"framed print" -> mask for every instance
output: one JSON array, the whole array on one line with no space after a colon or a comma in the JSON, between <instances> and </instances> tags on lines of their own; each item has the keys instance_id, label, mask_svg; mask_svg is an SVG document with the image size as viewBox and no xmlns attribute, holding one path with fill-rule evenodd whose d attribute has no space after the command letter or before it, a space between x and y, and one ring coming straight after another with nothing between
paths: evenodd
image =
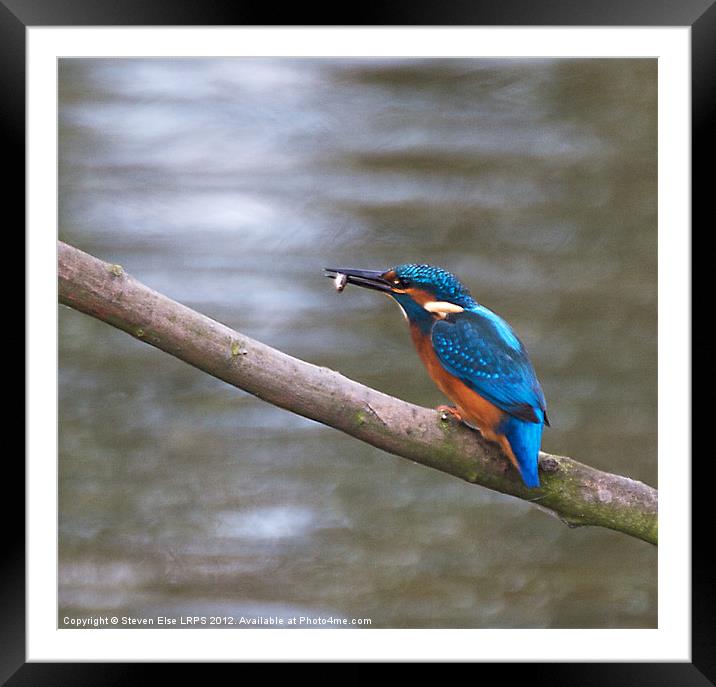
<instances>
[{"instance_id":1,"label":"framed print","mask_svg":"<svg viewBox=\"0 0 716 687\"><path fill-rule=\"evenodd\" d=\"M100 4L59 8L2 1L5 107L11 133L27 125L28 366L27 542L6 553L8 682L65 680L69 664L96 682L104 663L249 661L458 661L528 663L552 682L598 679L704 684L713 678L708 572L692 554L691 489L699 505L699 467L690 465L690 403L690 383L690 122L697 142L713 108L713 7L707 2L654 12L627 2L620 18L588 4L523 17L515 6L480 6L460 17L397 15L328 26L265 26L259 13L234 18L178 2L126 15ZM24 160L17 134L7 150ZM41 351L57 340L57 360ZM709 159L705 143L692 159Z\"/></svg>"}]
</instances>

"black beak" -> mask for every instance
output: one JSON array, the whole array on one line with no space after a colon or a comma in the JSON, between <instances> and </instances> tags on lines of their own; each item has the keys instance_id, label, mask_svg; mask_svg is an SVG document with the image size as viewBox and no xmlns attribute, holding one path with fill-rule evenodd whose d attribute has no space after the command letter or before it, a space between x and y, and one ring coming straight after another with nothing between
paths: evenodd
<instances>
[{"instance_id":1,"label":"black beak","mask_svg":"<svg viewBox=\"0 0 716 687\"><path fill-rule=\"evenodd\" d=\"M340 275L345 275L347 283L379 291L388 292L392 291L391 284L382 277L383 272L372 270L366 270L343 268L324 268L326 277L335 278Z\"/></svg>"}]
</instances>

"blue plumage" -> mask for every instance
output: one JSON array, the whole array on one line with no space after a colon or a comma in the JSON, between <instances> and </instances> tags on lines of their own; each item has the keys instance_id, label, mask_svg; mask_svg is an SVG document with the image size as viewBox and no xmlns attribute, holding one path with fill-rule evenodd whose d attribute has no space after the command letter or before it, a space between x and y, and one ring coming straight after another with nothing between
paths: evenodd
<instances>
[{"instance_id":1,"label":"blue plumage","mask_svg":"<svg viewBox=\"0 0 716 687\"><path fill-rule=\"evenodd\" d=\"M428 290L435 296L436 300L448 301L463 307L477 305L470 293L453 274L441 268L429 265L419 264L402 264L393 270L399 279L404 280L412 286L418 288L422 287Z\"/></svg>"},{"instance_id":2,"label":"blue plumage","mask_svg":"<svg viewBox=\"0 0 716 687\"><path fill-rule=\"evenodd\" d=\"M452 315L434 323L432 330L432 341L434 349L442 365L481 396L508 413L528 422L543 422L543 414L546 409L544 395L524 347L513 334L515 344L505 336L503 329L510 327L495 314L480 305L480 310L473 309ZM501 321L501 327L495 320Z\"/></svg>"},{"instance_id":3,"label":"blue plumage","mask_svg":"<svg viewBox=\"0 0 716 687\"><path fill-rule=\"evenodd\" d=\"M519 464L522 477L526 485L531 488L540 486L538 474L538 458L541 442L543 427L543 422L527 422L513 416L508 415L501 429L507 437ZM537 411L538 415L542 415L542 411Z\"/></svg>"},{"instance_id":4,"label":"blue plumage","mask_svg":"<svg viewBox=\"0 0 716 687\"><path fill-rule=\"evenodd\" d=\"M426 265L402 265L394 269L396 275L418 288L425 288L438 299L461 306L465 312L450 314L443 319L427 321L417 308L411 307L407 314L431 337L432 345L438 359L445 370L459 379L483 398L507 413L498 431L506 436L518 461L524 482L529 487L539 487L538 461L543 425L548 424L545 397L525 348L507 323L495 313L474 300L469 292L454 275L440 268Z\"/></svg>"},{"instance_id":5,"label":"blue plumage","mask_svg":"<svg viewBox=\"0 0 716 687\"><path fill-rule=\"evenodd\" d=\"M525 348L508 324L495 313L477 302L453 274L438 267L428 265L404 264L384 272L358 269L326 269L329 277L344 276L347 282L383 292L393 297L401 306L410 324L412 340L437 386L457 404L448 410L481 431L486 438L498 442L511 461L518 466L527 487L539 487L538 462L543 426L548 424L545 398Z\"/></svg>"}]
</instances>

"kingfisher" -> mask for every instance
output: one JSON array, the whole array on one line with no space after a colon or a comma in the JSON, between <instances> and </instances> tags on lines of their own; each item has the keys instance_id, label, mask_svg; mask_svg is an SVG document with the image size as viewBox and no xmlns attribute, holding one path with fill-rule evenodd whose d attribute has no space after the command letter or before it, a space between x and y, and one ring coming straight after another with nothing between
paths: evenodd
<instances>
[{"instance_id":1,"label":"kingfisher","mask_svg":"<svg viewBox=\"0 0 716 687\"><path fill-rule=\"evenodd\" d=\"M539 488L538 459L544 425L549 425L544 394L526 349L507 322L494 312L476 301L466 287L451 273L439 267L423 264L403 264L386 271L340 268L325 268L325 276L334 278L338 291L350 284L382 292L397 301L409 325L412 340L430 376L442 392L454 402L456 406L440 406L438 410L448 412L460 421L479 431L485 439L497 443L518 471L525 485L530 488Z\"/></svg>"}]
</instances>

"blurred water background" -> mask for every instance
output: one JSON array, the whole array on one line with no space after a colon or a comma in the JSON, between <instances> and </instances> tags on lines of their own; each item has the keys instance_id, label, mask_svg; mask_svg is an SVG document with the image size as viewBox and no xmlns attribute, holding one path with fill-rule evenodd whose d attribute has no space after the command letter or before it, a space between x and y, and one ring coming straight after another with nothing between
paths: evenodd
<instances>
[{"instance_id":1,"label":"blurred water background","mask_svg":"<svg viewBox=\"0 0 716 687\"><path fill-rule=\"evenodd\" d=\"M657 311L656 60L541 60L66 59L59 62L59 239L118 264L150 286L269 345L415 403L433 407L445 401L421 367L398 309L386 299L351 287L339 296L321 273L326 264L382 269L406 261L437 263L457 273L479 300L509 320L528 347L546 393L552 423L542 448L656 485ZM594 528L572 529L528 505L388 455L328 428L272 407L82 314L59 307L59 620L68 615L306 615L372 619L372 627L656 627L656 548L618 533Z\"/></svg>"}]
</instances>

